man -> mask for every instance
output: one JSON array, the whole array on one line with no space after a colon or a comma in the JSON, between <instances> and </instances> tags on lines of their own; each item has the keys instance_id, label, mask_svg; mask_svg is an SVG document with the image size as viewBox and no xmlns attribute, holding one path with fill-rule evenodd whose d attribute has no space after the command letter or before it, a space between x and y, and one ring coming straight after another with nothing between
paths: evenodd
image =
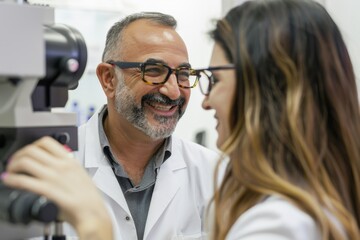
<instances>
[{"instance_id":1,"label":"man","mask_svg":"<svg viewBox=\"0 0 360 240\"><path fill-rule=\"evenodd\" d=\"M115 221L115 228L117 239L129 240L134 239L160 240L179 239L201 239L204 235L204 215L207 202L212 194L213 169L217 154L194 143L171 136L189 101L191 87L196 85L191 73L186 46L176 31L176 20L171 16L159 13L139 13L127 17L113 26L108 33L102 61L97 68L97 75L107 99L107 105L91 118L88 123L79 129L79 149L76 158L80 159L99 189L103 192L105 200L111 208L111 214Z\"/></svg>"}]
</instances>

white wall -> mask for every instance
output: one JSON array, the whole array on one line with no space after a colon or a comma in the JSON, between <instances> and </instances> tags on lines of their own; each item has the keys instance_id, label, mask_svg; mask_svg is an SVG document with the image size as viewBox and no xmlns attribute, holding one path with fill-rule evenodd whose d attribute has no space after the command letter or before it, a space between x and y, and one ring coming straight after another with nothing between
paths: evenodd
<instances>
[{"instance_id":1,"label":"white wall","mask_svg":"<svg viewBox=\"0 0 360 240\"><path fill-rule=\"evenodd\" d=\"M359 15L360 7L360 0L325 0L324 5L339 27L342 33L348 48L350 56L352 60L357 81L358 95L360 92L360 13Z\"/></svg>"}]
</instances>

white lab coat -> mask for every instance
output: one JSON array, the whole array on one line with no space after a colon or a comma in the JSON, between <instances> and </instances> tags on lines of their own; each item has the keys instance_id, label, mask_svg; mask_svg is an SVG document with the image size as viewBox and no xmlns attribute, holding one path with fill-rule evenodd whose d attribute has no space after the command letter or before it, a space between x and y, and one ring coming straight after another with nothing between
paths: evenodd
<instances>
[{"instance_id":1,"label":"white lab coat","mask_svg":"<svg viewBox=\"0 0 360 240\"><path fill-rule=\"evenodd\" d=\"M159 170L152 197L147 219L144 235L144 240L199 239L205 239L204 224L206 208L207 204L213 193L213 173L216 162L219 158L218 154L199 145L189 141L185 141L173 136L172 141L172 154L162 165ZM96 113L87 123L79 128L79 149L75 156L76 159L80 160L100 191L102 192L106 202L110 208L110 213L114 221L116 240L137 240L136 232L134 223L125 198L111 167L100 146L98 128L98 114Z\"/></svg>"},{"instance_id":2,"label":"white lab coat","mask_svg":"<svg viewBox=\"0 0 360 240\"><path fill-rule=\"evenodd\" d=\"M240 216L230 230L225 240L317 240L321 239L321 234L317 225L312 217L291 203L284 199L279 197L272 196L261 202L255 205Z\"/></svg>"}]
</instances>

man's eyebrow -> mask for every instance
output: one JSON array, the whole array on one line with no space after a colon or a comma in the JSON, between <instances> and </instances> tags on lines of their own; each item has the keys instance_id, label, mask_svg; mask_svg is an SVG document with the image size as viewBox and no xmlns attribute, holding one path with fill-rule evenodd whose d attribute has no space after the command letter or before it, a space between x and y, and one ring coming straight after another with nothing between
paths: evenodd
<instances>
[{"instance_id":1,"label":"man's eyebrow","mask_svg":"<svg viewBox=\"0 0 360 240\"><path fill-rule=\"evenodd\" d=\"M160 59L150 58L146 60L145 63L160 63L166 65L166 63L162 60Z\"/></svg>"},{"instance_id":2,"label":"man's eyebrow","mask_svg":"<svg viewBox=\"0 0 360 240\"><path fill-rule=\"evenodd\" d=\"M145 63L160 63L165 65L168 66L168 65L164 60L152 58L150 58L146 60ZM185 62L183 63L182 63L176 67L184 67L191 68L191 67L190 63Z\"/></svg>"},{"instance_id":3,"label":"man's eyebrow","mask_svg":"<svg viewBox=\"0 0 360 240\"><path fill-rule=\"evenodd\" d=\"M183 63L181 64L177 67L182 67L191 68L191 64L189 63Z\"/></svg>"}]
</instances>

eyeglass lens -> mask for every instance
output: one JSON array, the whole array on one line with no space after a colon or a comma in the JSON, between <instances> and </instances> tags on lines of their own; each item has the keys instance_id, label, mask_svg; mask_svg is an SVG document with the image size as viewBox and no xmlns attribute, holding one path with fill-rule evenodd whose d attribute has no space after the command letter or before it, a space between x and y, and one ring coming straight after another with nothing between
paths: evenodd
<instances>
[{"instance_id":1,"label":"eyeglass lens","mask_svg":"<svg viewBox=\"0 0 360 240\"><path fill-rule=\"evenodd\" d=\"M169 73L173 71L172 69L164 65L160 64L145 63L144 68L143 67L144 75L144 80L151 83L163 83L166 81L170 74ZM190 75L190 69L185 67L183 68L179 68L176 70L177 80L179 85L185 87L192 87L196 82L196 76L192 75Z\"/></svg>"},{"instance_id":2,"label":"eyeglass lens","mask_svg":"<svg viewBox=\"0 0 360 240\"><path fill-rule=\"evenodd\" d=\"M208 95L212 87L212 73L210 71L206 70L200 72L199 81L200 89L203 95Z\"/></svg>"}]
</instances>

